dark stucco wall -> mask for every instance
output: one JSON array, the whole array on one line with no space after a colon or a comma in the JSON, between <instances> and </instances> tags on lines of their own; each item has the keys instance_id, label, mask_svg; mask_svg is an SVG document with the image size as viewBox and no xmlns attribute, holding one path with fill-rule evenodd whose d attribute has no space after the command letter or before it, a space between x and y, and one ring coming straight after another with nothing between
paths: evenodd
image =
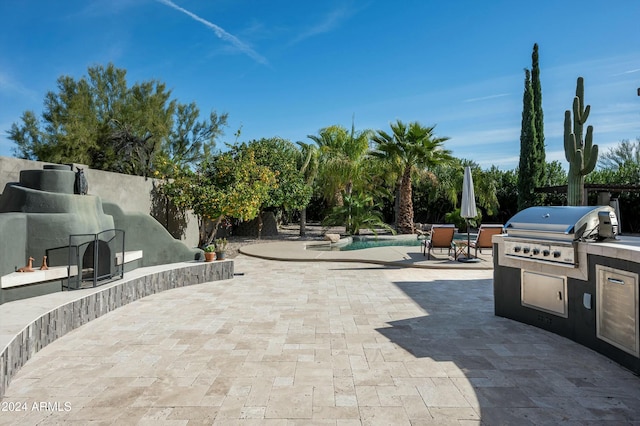
<instances>
[{"instance_id":1,"label":"dark stucco wall","mask_svg":"<svg viewBox=\"0 0 640 426\"><path fill-rule=\"evenodd\" d=\"M166 202L158 194L158 187L162 183L158 180L90 169L85 165L75 164L74 171L80 166L83 170L89 185L88 194L98 196L102 201L115 204L125 212L131 213L135 212L151 216L167 228L172 236L182 241L186 247L196 247L198 242L198 228L197 219L189 213L184 217L177 217L172 211L168 211ZM19 182L21 172L32 170L38 170L43 171L43 167L49 163L40 162L0 156L0 193L4 192L6 184L12 182ZM29 177L30 181L39 180L42 173Z\"/></svg>"},{"instance_id":2,"label":"dark stucco wall","mask_svg":"<svg viewBox=\"0 0 640 426\"><path fill-rule=\"evenodd\" d=\"M125 212L114 203L104 203L103 208L105 213L113 217L115 228L125 230L125 245L127 251L143 250L143 257L140 262L140 266L148 266L183 261L198 260L202 258L202 250L185 247L183 243L173 238L164 227L148 215L136 212Z\"/></svg>"}]
</instances>

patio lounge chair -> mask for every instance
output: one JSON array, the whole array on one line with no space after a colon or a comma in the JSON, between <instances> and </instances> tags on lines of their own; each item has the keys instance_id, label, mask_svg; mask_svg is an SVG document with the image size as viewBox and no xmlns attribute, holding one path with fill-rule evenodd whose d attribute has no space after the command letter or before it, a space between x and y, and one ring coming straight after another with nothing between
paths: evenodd
<instances>
[{"instance_id":1,"label":"patio lounge chair","mask_svg":"<svg viewBox=\"0 0 640 426\"><path fill-rule=\"evenodd\" d=\"M422 242L423 254L430 259L431 250L434 248L439 248L441 249L446 248L448 251L448 255L451 255L451 251L454 250L455 246L453 242L453 238L456 228L451 223L450 225L433 225L432 224L430 238Z\"/></svg>"},{"instance_id":2,"label":"patio lounge chair","mask_svg":"<svg viewBox=\"0 0 640 426\"><path fill-rule=\"evenodd\" d=\"M482 254L482 249L493 248L492 241L492 236L497 235L503 233L504 226L500 224L482 224L478 230L478 234L476 240L470 242L470 248L475 248L475 257L477 257L478 249Z\"/></svg>"}]
</instances>

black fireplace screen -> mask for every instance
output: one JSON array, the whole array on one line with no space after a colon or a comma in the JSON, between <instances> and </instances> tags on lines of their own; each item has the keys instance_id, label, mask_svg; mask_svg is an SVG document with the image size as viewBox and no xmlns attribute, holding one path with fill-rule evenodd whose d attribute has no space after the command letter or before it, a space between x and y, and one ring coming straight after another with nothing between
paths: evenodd
<instances>
[{"instance_id":1,"label":"black fireplace screen","mask_svg":"<svg viewBox=\"0 0 640 426\"><path fill-rule=\"evenodd\" d=\"M68 274L67 285L62 287L69 289L78 289L88 287L96 287L99 283L103 284L115 279L121 279L124 273L125 235L124 230L116 229L109 229L96 234L74 234L69 236Z\"/></svg>"}]
</instances>

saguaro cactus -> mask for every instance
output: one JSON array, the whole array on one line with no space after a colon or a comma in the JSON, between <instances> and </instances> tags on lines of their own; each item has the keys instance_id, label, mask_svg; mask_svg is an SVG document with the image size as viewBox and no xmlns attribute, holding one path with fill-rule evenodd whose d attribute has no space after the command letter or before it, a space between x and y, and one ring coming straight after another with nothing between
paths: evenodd
<instances>
[{"instance_id":1,"label":"saguaro cactus","mask_svg":"<svg viewBox=\"0 0 640 426\"><path fill-rule=\"evenodd\" d=\"M569 110L565 111L564 128L564 147L566 160L569 162L568 183L568 189L567 193L568 201L568 205L574 206L585 205L587 201L584 195L584 177L594 170L597 161L598 153L598 146L593 144L593 128L590 124L586 130L586 134L583 141L583 126L589 115L590 109L590 105L584 106L584 81L582 77L577 78L576 96L573 101L573 121L571 118L571 113Z\"/></svg>"}]
</instances>

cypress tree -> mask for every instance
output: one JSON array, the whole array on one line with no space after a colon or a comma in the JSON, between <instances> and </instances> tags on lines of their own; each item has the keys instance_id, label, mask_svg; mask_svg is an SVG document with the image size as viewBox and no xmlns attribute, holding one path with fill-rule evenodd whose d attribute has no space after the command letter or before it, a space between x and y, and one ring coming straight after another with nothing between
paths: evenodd
<instances>
[{"instance_id":1,"label":"cypress tree","mask_svg":"<svg viewBox=\"0 0 640 426\"><path fill-rule=\"evenodd\" d=\"M538 46L536 42L533 47L532 57L531 80L535 118L534 119L536 134L535 144L536 146L536 156L534 162L535 186L547 186L545 145L542 104L542 94L540 78L540 73L538 57ZM544 200L543 194L538 194L537 200L541 205Z\"/></svg>"},{"instance_id":2,"label":"cypress tree","mask_svg":"<svg viewBox=\"0 0 640 426\"><path fill-rule=\"evenodd\" d=\"M533 91L531 77L531 73L529 69L525 69L525 75L520 143L520 157L518 177L518 209L520 210L535 205L535 197L534 190L537 185L535 172L537 153L535 119L535 112Z\"/></svg>"}]
</instances>

